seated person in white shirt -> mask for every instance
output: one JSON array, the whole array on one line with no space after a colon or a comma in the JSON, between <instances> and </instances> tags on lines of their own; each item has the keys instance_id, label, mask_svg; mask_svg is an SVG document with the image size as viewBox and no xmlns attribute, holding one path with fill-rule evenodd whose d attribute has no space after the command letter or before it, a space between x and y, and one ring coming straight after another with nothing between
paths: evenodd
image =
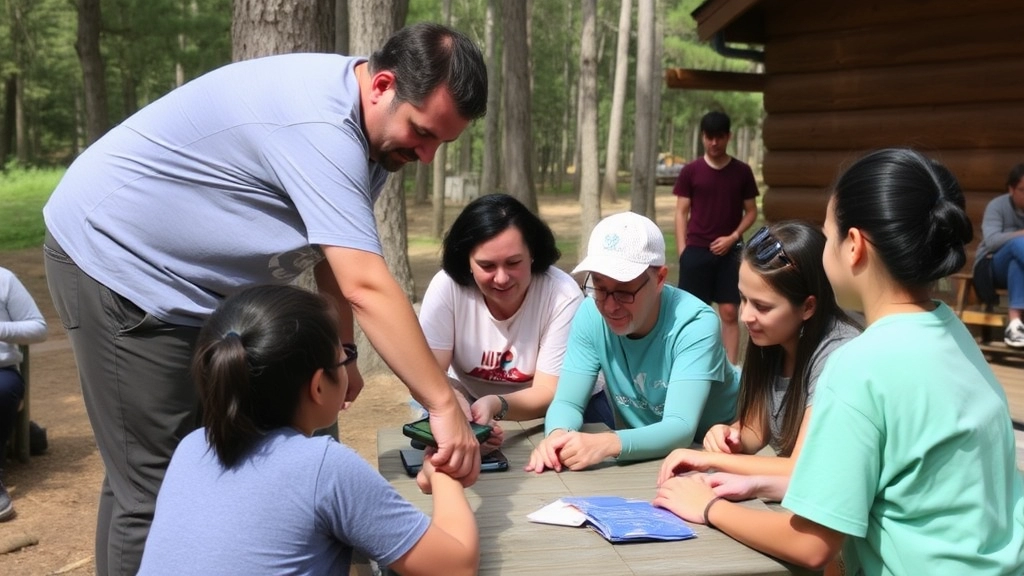
<instances>
[{"instance_id":1,"label":"seated person in white shirt","mask_svg":"<svg viewBox=\"0 0 1024 576\"><path fill-rule=\"evenodd\" d=\"M495 420L525 420L543 417L555 393L572 319L583 297L580 288L570 276L553 265L561 257L550 228L516 199L506 194L492 194L478 198L467 205L446 234L443 245L442 268L432 280L424 296L419 318L428 344L440 366L448 372L451 383L467 401L473 422L493 425ZM589 393L586 420L614 425L610 407L603 392ZM489 444L494 447L501 444L500 427Z\"/></svg>"}]
</instances>

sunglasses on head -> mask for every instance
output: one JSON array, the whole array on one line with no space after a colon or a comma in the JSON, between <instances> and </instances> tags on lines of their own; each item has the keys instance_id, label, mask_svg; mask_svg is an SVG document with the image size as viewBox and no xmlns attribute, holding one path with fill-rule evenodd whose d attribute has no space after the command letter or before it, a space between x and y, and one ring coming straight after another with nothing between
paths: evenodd
<instances>
[{"instance_id":1,"label":"sunglasses on head","mask_svg":"<svg viewBox=\"0 0 1024 576\"><path fill-rule=\"evenodd\" d=\"M764 265L776 259L782 262L786 265L796 266L795 262L789 258L785 251L781 242L772 234L766 225L753 234L748 243L749 253L753 255L754 262L760 265Z\"/></svg>"}]
</instances>

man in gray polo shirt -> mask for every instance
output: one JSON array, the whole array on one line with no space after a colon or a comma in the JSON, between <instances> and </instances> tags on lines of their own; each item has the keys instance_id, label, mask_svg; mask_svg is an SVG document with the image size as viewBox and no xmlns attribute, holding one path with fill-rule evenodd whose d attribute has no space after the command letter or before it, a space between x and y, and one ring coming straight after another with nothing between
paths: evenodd
<instances>
[{"instance_id":1,"label":"man in gray polo shirt","mask_svg":"<svg viewBox=\"0 0 1024 576\"><path fill-rule=\"evenodd\" d=\"M204 320L224 297L252 284L287 283L304 270L314 267L318 288L339 302L343 343L353 342L353 315L386 362L428 410L441 447L433 462L470 485L478 474L479 448L442 372L437 367L405 295L385 267L372 207L388 175L410 161L430 162L440 143L455 140L471 121L485 114L487 73L479 49L465 36L444 26L421 24L398 31L370 60L323 54L290 54L234 63L198 78L142 109L95 143L74 162L44 209L46 269L51 293L74 350L88 413L106 470L98 515L96 565L98 574L133 574L137 571L160 483L177 442L197 426L197 401L188 373L192 344ZM354 364L349 366L349 401L359 393L363 382Z\"/></svg>"}]
</instances>

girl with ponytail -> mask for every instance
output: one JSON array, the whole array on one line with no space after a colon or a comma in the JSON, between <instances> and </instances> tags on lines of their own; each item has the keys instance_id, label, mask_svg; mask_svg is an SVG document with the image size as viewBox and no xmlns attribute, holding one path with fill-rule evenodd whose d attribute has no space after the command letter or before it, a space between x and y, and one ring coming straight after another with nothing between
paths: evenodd
<instances>
[{"instance_id":1,"label":"girl with ponytail","mask_svg":"<svg viewBox=\"0 0 1024 576\"><path fill-rule=\"evenodd\" d=\"M838 571L850 574L881 575L958 574L995 575L1024 574L1024 489L1015 461L1015 445L1006 396L969 332L947 305L929 296L932 283L960 269L965 263L965 245L972 240L972 226L964 211L965 199L954 177L945 167L910 149L887 149L873 152L856 162L840 177L829 200L825 222L824 269L841 304L864 311L867 326L864 333L830 354L815 394L814 413L783 500L784 512L751 510L719 498L731 488L715 483L714 474L671 478L661 485L655 503L691 521L708 523L753 548L791 562L818 569L839 557Z\"/></svg>"},{"instance_id":2,"label":"girl with ponytail","mask_svg":"<svg viewBox=\"0 0 1024 576\"><path fill-rule=\"evenodd\" d=\"M476 524L460 483L434 468L427 457L417 482L424 491L433 493L434 509L441 511L432 520L402 498L372 467L347 447L326 436L313 436L314 430L332 425L345 400L348 383L344 366L356 359L340 343L335 310L324 297L292 286L263 286L246 289L226 299L207 321L197 341L191 368L201 401L203 427L185 437L175 451L158 497L155 517L146 544L140 574L348 574L353 550L403 574L473 574L479 558Z\"/></svg>"}]
</instances>

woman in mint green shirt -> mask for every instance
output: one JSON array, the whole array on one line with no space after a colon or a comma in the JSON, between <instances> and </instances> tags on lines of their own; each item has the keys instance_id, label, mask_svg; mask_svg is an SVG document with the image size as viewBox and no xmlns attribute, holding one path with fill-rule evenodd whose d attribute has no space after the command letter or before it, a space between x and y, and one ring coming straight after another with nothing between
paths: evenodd
<instances>
[{"instance_id":1,"label":"woman in mint green shirt","mask_svg":"<svg viewBox=\"0 0 1024 576\"><path fill-rule=\"evenodd\" d=\"M718 498L707 476L674 477L663 482L654 502L691 521L708 523L751 547L796 564L820 569L840 556L838 567L842 573L873 575L966 574L1021 574L1024 570L1024 489L1015 462L1014 438L1005 394L968 331L946 304L929 298L930 284L960 269L966 261L964 247L972 239L972 226L964 211L964 196L949 170L909 149L886 149L866 155L841 176L829 201L824 229L827 240L822 262L841 304L864 310L867 326L863 334L833 353L826 364L815 399L815 413L782 503L787 512L753 511Z\"/></svg>"}]
</instances>

